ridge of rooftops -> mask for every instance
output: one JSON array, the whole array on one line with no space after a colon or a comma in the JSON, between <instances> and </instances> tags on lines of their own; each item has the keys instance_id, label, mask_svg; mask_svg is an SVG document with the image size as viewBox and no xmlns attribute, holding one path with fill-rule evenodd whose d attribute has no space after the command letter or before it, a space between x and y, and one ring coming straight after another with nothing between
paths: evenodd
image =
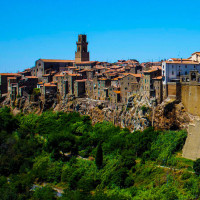
<instances>
[{"instance_id":1,"label":"ridge of rooftops","mask_svg":"<svg viewBox=\"0 0 200 200\"><path fill-rule=\"evenodd\" d=\"M170 64L199 64L199 62L197 61L192 60L188 58L189 59L175 58L171 58L166 61L164 61L165 63ZM200 53L199 54L200 56Z\"/></svg>"},{"instance_id":2,"label":"ridge of rooftops","mask_svg":"<svg viewBox=\"0 0 200 200\"><path fill-rule=\"evenodd\" d=\"M47 87L56 87L58 86L52 83L44 83L44 86Z\"/></svg>"},{"instance_id":3,"label":"ridge of rooftops","mask_svg":"<svg viewBox=\"0 0 200 200\"><path fill-rule=\"evenodd\" d=\"M75 62L75 64L94 64L98 62L99 61L84 61L80 62Z\"/></svg>"},{"instance_id":4,"label":"ridge of rooftops","mask_svg":"<svg viewBox=\"0 0 200 200\"><path fill-rule=\"evenodd\" d=\"M40 61L47 62L63 62L63 63L67 62L70 63L68 62L73 63L76 61L72 60L68 60L56 59L39 59Z\"/></svg>"},{"instance_id":5,"label":"ridge of rooftops","mask_svg":"<svg viewBox=\"0 0 200 200\"><path fill-rule=\"evenodd\" d=\"M20 74L16 73L0 73L0 75L5 76L22 76Z\"/></svg>"}]
</instances>

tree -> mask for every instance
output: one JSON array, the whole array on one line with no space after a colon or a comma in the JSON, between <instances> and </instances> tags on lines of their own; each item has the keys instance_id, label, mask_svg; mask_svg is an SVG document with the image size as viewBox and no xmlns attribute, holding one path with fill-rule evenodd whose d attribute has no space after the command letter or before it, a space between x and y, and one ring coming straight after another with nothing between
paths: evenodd
<instances>
[{"instance_id":1,"label":"tree","mask_svg":"<svg viewBox=\"0 0 200 200\"><path fill-rule=\"evenodd\" d=\"M47 186L40 188L36 188L36 189L33 195L33 199L36 200L47 200L45 199L51 200L55 200L56 198L56 193L51 187Z\"/></svg>"},{"instance_id":2,"label":"tree","mask_svg":"<svg viewBox=\"0 0 200 200\"><path fill-rule=\"evenodd\" d=\"M193 168L196 174L199 175L200 175L200 158L198 159L195 161L194 160Z\"/></svg>"},{"instance_id":3,"label":"tree","mask_svg":"<svg viewBox=\"0 0 200 200\"><path fill-rule=\"evenodd\" d=\"M102 166L103 162L103 153L101 143L99 143L99 146L98 144L97 149L95 161L97 167L99 170Z\"/></svg>"}]
</instances>

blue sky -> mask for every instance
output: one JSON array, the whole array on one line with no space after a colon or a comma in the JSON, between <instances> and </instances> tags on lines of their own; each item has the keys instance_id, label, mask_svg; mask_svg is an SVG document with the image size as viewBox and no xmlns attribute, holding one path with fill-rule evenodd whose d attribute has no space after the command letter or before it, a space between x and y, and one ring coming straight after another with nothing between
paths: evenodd
<instances>
[{"instance_id":1,"label":"blue sky","mask_svg":"<svg viewBox=\"0 0 200 200\"><path fill-rule=\"evenodd\" d=\"M55 0L0 0L0 72L13 72L34 66L35 60L41 58L64 59L74 59L76 47L75 43L79 34L84 33L88 35L90 58L91 60L108 61L112 62L118 59L123 59L134 58L140 61L155 61L166 58L175 57L189 57L192 52L200 51L200 16L199 12L200 0L170 0L166 1L150 0L122 0Z\"/></svg>"}]
</instances>

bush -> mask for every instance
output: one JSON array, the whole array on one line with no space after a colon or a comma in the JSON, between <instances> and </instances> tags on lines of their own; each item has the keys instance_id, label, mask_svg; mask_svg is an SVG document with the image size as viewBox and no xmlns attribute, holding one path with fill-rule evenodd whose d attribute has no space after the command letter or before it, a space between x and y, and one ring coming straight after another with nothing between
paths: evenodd
<instances>
[{"instance_id":1,"label":"bush","mask_svg":"<svg viewBox=\"0 0 200 200\"><path fill-rule=\"evenodd\" d=\"M198 160L194 161L193 168L196 174L199 175L200 175L200 159L196 159Z\"/></svg>"}]
</instances>

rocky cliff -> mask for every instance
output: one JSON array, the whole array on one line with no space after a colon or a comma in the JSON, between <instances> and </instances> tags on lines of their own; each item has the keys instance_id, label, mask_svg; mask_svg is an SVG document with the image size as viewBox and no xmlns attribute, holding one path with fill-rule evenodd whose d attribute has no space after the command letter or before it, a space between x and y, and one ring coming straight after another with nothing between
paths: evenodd
<instances>
[{"instance_id":1,"label":"rocky cliff","mask_svg":"<svg viewBox=\"0 0 200 200\"><path fill-rule=\"evenodd\" d=\"M74 111L78 112L83 115L90 115L93 124L98 122L107 121L113 122L117 126L129 128L131 131L136 130L142 130L149 126L153 126L157 129L185 129L188 125L191 120L189 115L185 110L183 105L175 100L167 99L163 103L156 106L154 102L146 98L139 95L135 95L137 96L130 97L126 105L120 104L114 104L107 101L95 100L87 98L76 98L72 97L58 101L58 99L51 96L44 101L36 100L31 101L25 98L19 98L13 103L11 107L14 113L23 112L27 114L33 112L39 114L49 109L56 111L72 112ZM5 99L0 105L10 105L9 99Z\"/></svg>"}]
</instances>

